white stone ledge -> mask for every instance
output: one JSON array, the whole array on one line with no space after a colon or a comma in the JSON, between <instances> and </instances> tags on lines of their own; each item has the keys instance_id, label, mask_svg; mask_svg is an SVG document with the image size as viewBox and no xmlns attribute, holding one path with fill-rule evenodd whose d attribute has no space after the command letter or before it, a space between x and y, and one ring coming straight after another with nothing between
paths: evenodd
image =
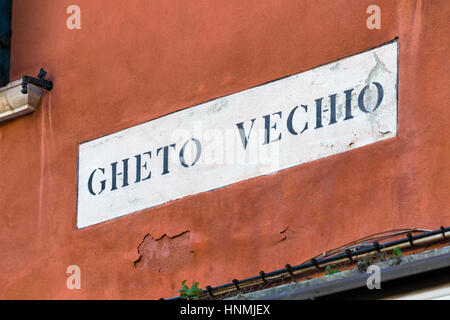
<instances>
[{"instance_id":1,"label":"white stone ledge","mask_svg":"<svg viewBox=\"0 0 450 320\"><path fill-rule=\"evenodd\" d=\"M22 87L22 80L18 80L8 84L7 86L0 88L0 122L8 120L24 115L34 112L39 105L41 100L42 93L42 89L32 84L28 84L28 90L26 94L21 93Z\"/></svg>"}]
</instances>

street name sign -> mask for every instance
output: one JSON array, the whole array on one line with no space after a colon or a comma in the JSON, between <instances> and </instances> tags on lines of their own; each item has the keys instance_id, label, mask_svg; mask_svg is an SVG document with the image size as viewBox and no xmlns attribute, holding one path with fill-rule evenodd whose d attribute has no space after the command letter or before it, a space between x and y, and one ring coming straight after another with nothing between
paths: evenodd
<instances>
[{"instance_id":1,"label":"street name sign","mask_svg":"<svg viewBox=\"0 0 450 320\"><path fill-rule=\"evenodd\" d=\"M341 153L397 136L397 65L398 53L397 41L297 74L172 113L118 132L79 145L77 227L82 228L188 196L212 190L248 179L269 174L318 159Z\"/></svg>"}]
</instances>

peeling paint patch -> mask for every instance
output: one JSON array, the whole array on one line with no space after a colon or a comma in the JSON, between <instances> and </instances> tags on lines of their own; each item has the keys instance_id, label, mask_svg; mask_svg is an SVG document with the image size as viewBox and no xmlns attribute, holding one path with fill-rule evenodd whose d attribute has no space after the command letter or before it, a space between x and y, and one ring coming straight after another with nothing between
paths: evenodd
<instances>
[{"instance_id":1,"label":"peeling paint patch","mask_svg":"<svg viewBox=\"0 0 450 320\"><path fill-rule=\"evenodd\" d=\"M178 268L189 263L195 252L190 250L190 231L186 231L172 237L165 234L161 237L156 239L149 234L145 235L142 242L138 245L137 250L140 256L134 263L134 267L137 269L146 269L154 272L163 273L169 273Z\"/></svg>"}]
</instances>

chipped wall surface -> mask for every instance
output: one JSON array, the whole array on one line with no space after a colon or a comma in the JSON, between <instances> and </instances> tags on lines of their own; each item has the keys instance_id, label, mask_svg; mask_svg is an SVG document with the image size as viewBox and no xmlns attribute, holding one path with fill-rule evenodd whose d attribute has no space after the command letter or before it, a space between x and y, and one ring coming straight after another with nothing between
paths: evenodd
<instances>
[{"instance_id":1,"label":"chipped wall surface","mask_svg":"<svg viewBox=\"0 0 450 320\"><path fill-rule=\"evenodd\" d=\"M164 234L161 238L155 239L149 234L145 236L142 242L137 248L139 255L140 253L139 259L134 262L134 266L139 269L144 269L160 273L169 273L189 263L193 256L194 252L190 250L190 243L189 230L178 235L171 237Z\"/></svg>"},{"instance_id":2,"label":"chipped wall surface","mask_svg":"<svg viewBox=\"0 0 450 320\"><path fill-rule=\"evenodd\" d=\"M79 0L82 21L80 30L66 29L66 1L14 0L12 22L11 79L18 79L24 74L35 74L43 66L54 83L53 91L43 94L41 106L32 114L0 124L0 298L121 299L175 297L183 280L200 282L200 287L215 286L280 268L301 263L317 254L370 234L392 229L411 227L435 229L450 222L447 195L450 187L449 108L448 20L450 1L378 1L382 17L381 30L368 30L366 9L372 1L200 1L151 1L135 0L113 3ZM109 135L218 98L232 95L277 79L302 73L320 66L373 49L396 38L398 46L397 134L391 127L376 134L387 139L291 167L275 173L252 177L220 188L189 195L115 219L77 229L78 152L80 144ZM363 81L370 81L395 71L378 55L372 57ZM75 264L81 269L81 290L71 290L66 287L67 268ZM254 105L255 116L262 116L262 106ZM91 153L90 157L100 159L104 154ZM202 183L215 177L201 176Z\"/></svg>"}]
</instances>

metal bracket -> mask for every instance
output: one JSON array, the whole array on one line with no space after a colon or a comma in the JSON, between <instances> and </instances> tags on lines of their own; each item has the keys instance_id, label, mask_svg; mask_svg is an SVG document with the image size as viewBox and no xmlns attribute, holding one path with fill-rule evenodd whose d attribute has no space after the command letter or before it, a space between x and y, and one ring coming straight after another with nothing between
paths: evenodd
<instances>
[{"instance_id":1,"label":"metal bracket","mask_svg":"<svg viewBox=\"0 0 450 320\"><path fill-rule=\"evenodd\" d=\"M32 77L26 75L22 76L22 88L21 92L26 95L28 91L28 85L29 83L49 91L53 88L53 84L51 80L46 80L45 77L47 73L42 67L37 77L37 78Z\"/></svg>"}]
</instances>

